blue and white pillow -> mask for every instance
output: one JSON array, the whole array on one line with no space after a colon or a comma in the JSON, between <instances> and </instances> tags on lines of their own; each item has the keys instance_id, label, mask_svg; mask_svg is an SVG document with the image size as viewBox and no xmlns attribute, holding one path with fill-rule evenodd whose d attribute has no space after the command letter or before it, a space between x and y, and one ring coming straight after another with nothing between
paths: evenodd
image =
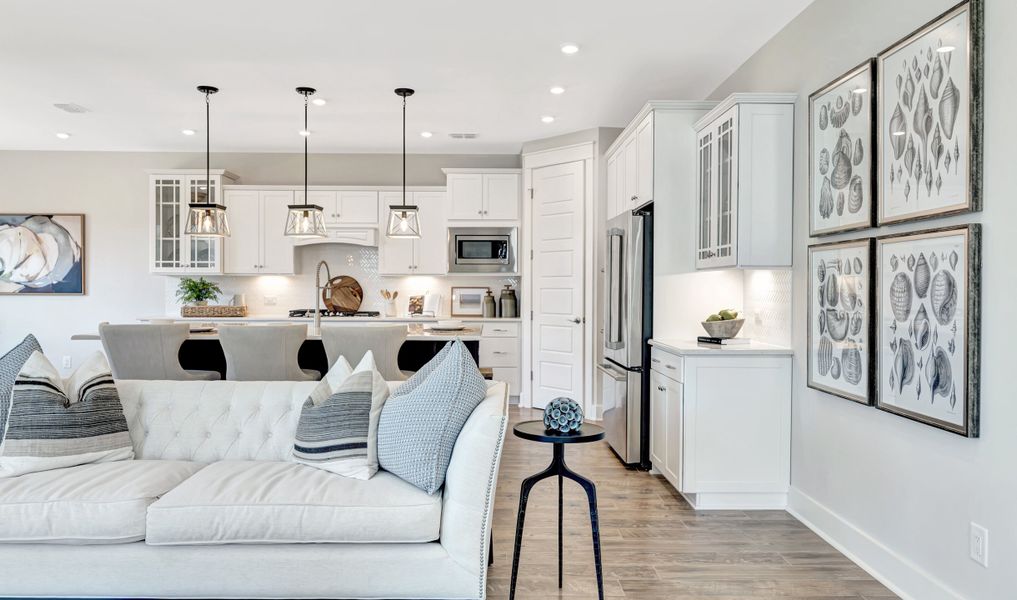
<instances>
[{"instance_id":1,"label":"blue and white pillow","mask_svg":"<svg viewBox=\"0 0 1017 600\"><path fill-rule=\"evenodd\" d=\"M460 340L452 342L425 368L428 373L407 392L389 398L382 410L378 438L378 456L381 467L430 494L434 494L442 487L456 440L471 413L485 399L487 386L470 352Z\"/></svg>"}]
</instances>

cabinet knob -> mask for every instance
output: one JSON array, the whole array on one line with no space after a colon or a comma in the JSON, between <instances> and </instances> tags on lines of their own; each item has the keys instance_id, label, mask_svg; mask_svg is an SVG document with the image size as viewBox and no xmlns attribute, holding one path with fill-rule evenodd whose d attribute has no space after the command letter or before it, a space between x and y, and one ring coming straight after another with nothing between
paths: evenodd
<instances>
[{"instance_id":1,"label":"cabinet knob","mask_svg":"<svg viewBox=\"0 0 1017 600\"><path fill-rule=\"evenodd\" d=\"M631 197L631 201L636 201L638 200L638 196L634 195Z\"/></svg>"},{"instance_id":2,"label":"cabinet knob","mask_svg":"<svg viewBox=\"0 0 1017 600\"><path fill-rule=\"evenodd\" d=\"M667 389L663 386L659 386L657 387L658 391L665 392L666 390Z\"/></svg>"},{"instance_id":3,"label":"cabinet knob","mask_svg":"<svg viewBox=\"0 0 1017 600\"><path fill-rule=\"evenodd\" d=\"M483 211L482 210L478 210L478 215L482 215L483 213Z\"/></svg>"}]
</instances>

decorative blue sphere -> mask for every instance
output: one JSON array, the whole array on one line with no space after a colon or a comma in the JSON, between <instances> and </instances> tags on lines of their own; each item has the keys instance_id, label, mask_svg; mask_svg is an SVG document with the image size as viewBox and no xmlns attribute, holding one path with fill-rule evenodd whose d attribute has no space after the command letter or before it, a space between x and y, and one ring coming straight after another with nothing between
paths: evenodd
<instances>
[{"instance_id":1,"label":"decorative blue sphere","mask_svg":"<svg viewBox=\"0 0 1017 600\"><path fill-rule=\"evenodd\" d=\"M570 433L576 431L581 427L584 417L582 407L572 399L564 397L559 397L548 403L545 408L543 422L547 430L562 433Z\"/></svg>"}]
</instances>

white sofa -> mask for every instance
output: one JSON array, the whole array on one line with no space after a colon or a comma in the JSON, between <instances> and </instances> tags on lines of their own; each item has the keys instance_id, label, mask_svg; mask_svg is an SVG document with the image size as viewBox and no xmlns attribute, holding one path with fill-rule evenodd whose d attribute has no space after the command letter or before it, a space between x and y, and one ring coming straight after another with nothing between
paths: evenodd
<instances>
[{"instance_id":1,"label":"white sofa","mask_svg":"<svg viewBox=\"0 0 1017 600\"><path fill-rule=\"evenodd\" d=\"M507 421L507 385L491 383L486 398L471 415L457 440L442 492L432 497L382 470L368 482L345 478L292 462L290 453L301 406L317 382L279 382L117 381L137 460L81 466L0 480L0 597L260 598L484 598L493 500Z\"/></svg>"}]
</instances>

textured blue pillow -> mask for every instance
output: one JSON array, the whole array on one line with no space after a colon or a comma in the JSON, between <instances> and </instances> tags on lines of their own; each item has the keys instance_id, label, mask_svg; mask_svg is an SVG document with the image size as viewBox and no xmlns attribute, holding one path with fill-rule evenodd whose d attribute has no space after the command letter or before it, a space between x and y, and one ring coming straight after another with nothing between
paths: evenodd
<instances>
[{"instance_id":1,"label":"textured blue pillow","mask_svg":"<svg viewBox=\"0 0 1017 600\"><path fill-rule=\"evenodd\" d=\"M454 342L448 342L432 359L411 376L396 389L392 393L390 397L395 397L407 394L415 389L445 360L454 344Z\"/></svg>"},{"instance_id":2,"label":"textured blue pillow","mask_svg":"<svg viewBox=\"0 0 1017 600\"><path fill-rule=\"evenodd\" d=\"M33 335L29 334L26 338L0 358L0 442L3 439L9 412L12 393L15 381L22 368L32 354L36 351L42 352L41 346Z\"/></svg>"},{"instance_id":3,"label":"textured blue pillow","mask_svg":"<svg viewBox=\"0 0 1017 600\"><path fill-rule=\"evenodd\" d=\"M455 443L459 434L472 412L485 399L487 386L471 354L461 341L457 340L447 347L447 353L415 387L406 393L390 397L383 408L378 432L378 459L382 468L430 494L434 494L442 487Z\"/></svg>"}]
</instances>

